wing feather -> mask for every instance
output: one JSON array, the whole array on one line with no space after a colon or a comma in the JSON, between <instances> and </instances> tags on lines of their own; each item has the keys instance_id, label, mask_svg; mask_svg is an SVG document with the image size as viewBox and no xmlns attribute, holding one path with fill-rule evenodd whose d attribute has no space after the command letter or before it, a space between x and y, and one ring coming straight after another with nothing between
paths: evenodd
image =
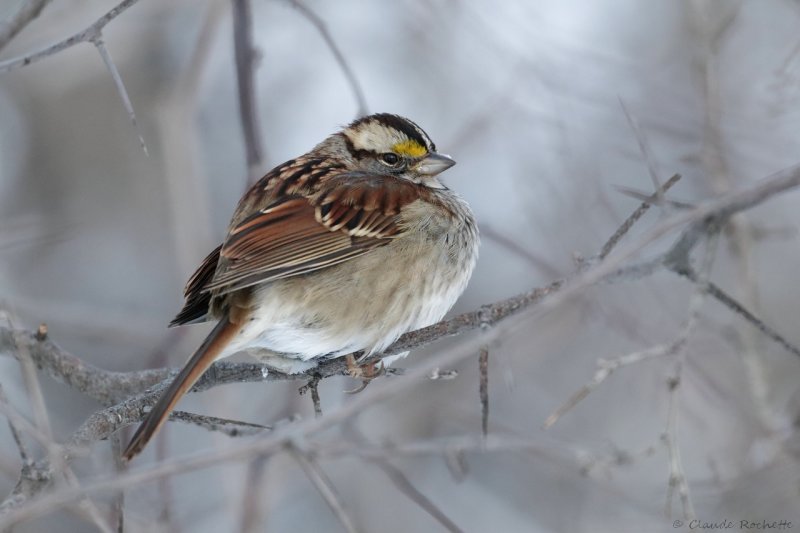
<instances>
[{"instance_id":1,"label":"wing feather","mask_svg":"<svg viewBox=\"0 0 800 533\"><path fill-rule=\"evenodd\" d=\"M213 250L204 260L200 266L188 281L184 289L185 303L183 307L170 324L170 327L202 321L208 313L211 295L203 289L213 278L218 262L222 245L220 245Z\"/></svg>"},{"instance_id":2,"label":"wing feather","mask_svg":"<svg viewBox=\"0 0 800 533\"><path fill-rule=\"evenodd\" d=\"M360 173L345 173L316 181L314 190L303 190L282 198L267 197L268 203L247 217L237 213L234 217L235 222L219 252L219 262L212 280L207 280L202 289L204 293L224 294L251 285L304 274L341 263L364 254L377 247L385 245L402 233L399 216L400 208L420 198L419 186L395 177Z\"/></svg>"}]
</instances>

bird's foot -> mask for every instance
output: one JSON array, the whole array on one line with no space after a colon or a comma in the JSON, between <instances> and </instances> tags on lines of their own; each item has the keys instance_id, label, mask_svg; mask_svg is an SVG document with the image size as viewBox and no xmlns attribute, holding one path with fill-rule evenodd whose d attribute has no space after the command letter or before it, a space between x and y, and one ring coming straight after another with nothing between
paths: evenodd
<instances>
[{"instance_id":1,"label":"bird's foot","mask_svg":"<svg viewBox=\"0 0 800 533\"><path fill-rule=\"evenodd\" d=\"M372 380L385 374L386 370L382 360L361 365L358 364L354 356L351 354L346 356L347 370L350 376L357 379L362 379L362 384L354 390L344 391L350 394L355 394L363 391Z\"/></svg>"}]
</instances>

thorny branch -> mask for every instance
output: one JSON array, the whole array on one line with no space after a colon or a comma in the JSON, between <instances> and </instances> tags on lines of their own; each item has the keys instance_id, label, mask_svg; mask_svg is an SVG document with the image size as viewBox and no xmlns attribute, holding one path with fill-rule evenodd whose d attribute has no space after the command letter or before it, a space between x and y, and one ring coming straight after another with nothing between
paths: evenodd
<instances>
[{"instance_id":1,"label":"thorny branch","mask_svg":"<svg viewBox=\"0 0 800 533\"><path fill-rule=\"evenodd\" d=\"M548 309L579 293L591 284L610 279L626 279L626 272L637 274L637 264L626 266L624 262L672 229L683 228L681 236L668 252L651 261L663 269L681 271L691 264L690 254L700 241L726 222L731 215L754 206L778 194L800 185L800 165L774 174L750 187L728 193L672 215L617 252L582 269L573 278L556 280L546 285L405 335L386 351L385 355L406 351L428 344L443 337L459 335L481 327L490 327L526 309ZM110 490L228 461L247 459L281 450L298 438L304 438L346 420L410 387L434 369L451 365L475 352L477 340L431 357L401 379L388 380L379 387L373 387L340 408L322 417L290 424L256 439L247 439L220 450L205 452L164 464L135 469L116 476L85 483L83 487L65 487L31 501L47 484L53 467L45 460L38 462L28 476L46 479L12 501L4 503L5 513L0 513L0 529L56 508L98 490ZM35 363L50 376L79 390L103 404L106 408L91 415L62 447L66 464L95 441L106 439L122 427L139 421L173 374L174 370L162 369L123 373L106 371L89 365L63 350L45 336L0 325L0 351L17 355L24 346ZM309 374L289 375L263 372L261 365L217 363L198 383L194 390L203 390L229 382L310 379ZM312 372L323 377L346 374L346 363L339 358L322 364ZM501 327L488 330L479 340L481 345L489 343L501 333ZM741 315L749 321L752 315Z\"/></svg>"}]
</instances>

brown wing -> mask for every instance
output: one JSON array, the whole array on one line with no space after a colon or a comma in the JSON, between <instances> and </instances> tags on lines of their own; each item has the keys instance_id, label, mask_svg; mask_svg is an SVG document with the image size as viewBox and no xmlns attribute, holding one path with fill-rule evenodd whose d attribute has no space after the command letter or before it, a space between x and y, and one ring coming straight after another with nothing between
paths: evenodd
<instances>
[{"instance_id":1,"label":"brown wing","mask_svg":"<svg viewBox=\"0 0 800 533\"><path fill-rule=\"evenodd\" d=\"M286 196L276 200L245 218L234 216L238 222L229 232L220 252L220 260L213 280L204 287L204 292L213 291L222 294L255 284L303 274L341 263L388 243L403 231L398 216L402 207L418 199L420 194L418 186L394 177L354 173L347 173L328 177L312 191Z\"/></svg>"},{"instance_id":2,"label":"brown wing","mask_svg":"<svg viewBox=\"0 0 800 533\"><path fill-rule=\"evenodd\" d=\"M187 283L184 290L185 303L183 307L169 325L171 327L196 322L205 318L209 310L211 295L203 290L206 285L210 283L213 278L218 262L222 245L217 247L206 257L201 265L192 276Z\"/></svg>"}]
</instances>

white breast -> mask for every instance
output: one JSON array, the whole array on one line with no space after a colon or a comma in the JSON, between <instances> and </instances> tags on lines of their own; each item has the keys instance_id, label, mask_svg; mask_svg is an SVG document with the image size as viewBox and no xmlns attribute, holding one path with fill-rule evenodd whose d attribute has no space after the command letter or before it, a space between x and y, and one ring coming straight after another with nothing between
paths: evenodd
<instances>
[{"instance_id":1,"label":"white breast","mask_svg":"<svg viewBox=\"0 0 800 533\"><path fill-rule=\"evenodd\" d=\"M388 347L403 333L433 324L446 314L466 287L477 259L477 231L471 217L454 229L433 217L429 217L389 244L345 263L307 275L277 281L257 288L255 294L256 307L252 320L244 327L236 342L220 356L222 358L243 350L284 372L299 372L314 366L319 356L340 356L360 350L376 354Z\"/></svg>"}]
</instances>

